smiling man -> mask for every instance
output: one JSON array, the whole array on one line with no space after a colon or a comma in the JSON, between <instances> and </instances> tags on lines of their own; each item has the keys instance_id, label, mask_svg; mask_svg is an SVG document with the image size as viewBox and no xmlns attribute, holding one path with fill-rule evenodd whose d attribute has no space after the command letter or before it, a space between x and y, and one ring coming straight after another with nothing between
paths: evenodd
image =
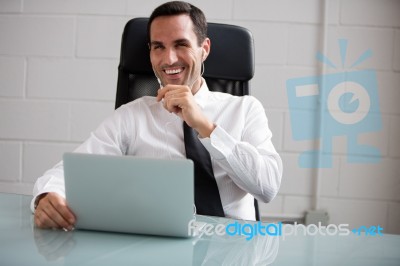
<instances>
[{"instance_id":1,"label":"smiling man","mask_svg":"<svg viewBox=\"0 0 400 266\"><path fill-rule=\"evenodd\" d=\"M176 114L186 122L191 127L199 133L201 137L209 137L215 126L200 110L194 100L194 96L199 89L204 80L201 77L201 67L210 50L210 40L204 36L199 40L194 31L194 26L191 17L185 14L173 16L152 16L149 21L150 29L150 58L155 74L160 80L161 84L166 85L159 90L157 98L159 100L164 99L164 105L167 110Z\"/></svg>"},{"instance_id":2,"label":"smiling man","mask_svg":"<svg viewBox=\"0 0 400 266\"><path fill-rule=\"evenodd\" d=\"M196 130L198 139L211 157L213 179L217 189L217 198L208 197L208 193L198 192L195 187L195 194L202 196L201 200L196 198L195 203L199 214L224 216L233 218L255 220L254 197L264 202L272 200L278 192L282 175L282 162L271 141L272 134L268 126L268 121L261 103L252 96L239 97L217 92L211 92L202 76L203 64L211 50L211 41L207 37L207 23L203 12L194 6L184 2L177 1L164 4L154 10L149 20L148 29L150 57L154 72L161 84L157 97L143 97L118 108L113 115L104 121L76 151L82 153L140 156L166 158L185 158L187 154L185 147L184 126ZM35 224L42 228L59 228L72 229L76 219L65 198L63 164L60 162L38 179L35 185L31 207L35 212ZM203 204L219 204L221 208L219 215L199 207Z\"/></svg>"}]
</instances>

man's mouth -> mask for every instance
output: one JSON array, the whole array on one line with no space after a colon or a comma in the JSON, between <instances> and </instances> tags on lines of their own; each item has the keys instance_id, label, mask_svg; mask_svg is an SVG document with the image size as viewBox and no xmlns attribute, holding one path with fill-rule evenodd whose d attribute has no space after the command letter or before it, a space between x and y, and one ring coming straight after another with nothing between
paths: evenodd
<instances>
[{"instance_id":1,"label":"man's mouth","mask_svg":"<svg viewBox=\"0 0 400 266\"><path fill-rule=\"evenodd\" d=\"M183 72L184 68L182 67L178 67L180 68L176 68L164 69L164 72L168 75L175 75L180 73Z\"/></svg>"}]
</instances>

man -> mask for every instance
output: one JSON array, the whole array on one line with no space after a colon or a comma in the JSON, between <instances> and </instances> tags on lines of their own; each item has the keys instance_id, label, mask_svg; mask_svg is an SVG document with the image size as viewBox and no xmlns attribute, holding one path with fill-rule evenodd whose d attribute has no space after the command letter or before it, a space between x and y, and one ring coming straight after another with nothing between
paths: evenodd
<instances>
[{"instance_id":1,"label":"man","mask_svg":"<svg viewBox=\"0 0 400 266\"><path fill-rule=\"evenodd\" d=\"M76 152L104 154L163 157L186 157L183 137L183 122L196 131L201 142L210 154L215 178L219 192L224 216L235 218L253 220L255 216L253 203L254 197L265 202L272 200L278 192L282 174L282 162L271 141L272 134L268 127L268 122L262 105L252 96L238 97L222 93L210 92L205 81L201 76L202 64L210 52L211 42L207 37L207 23L201 10L185 2L169 2L154 10L148 23L150 58L155 73L161 84L157 97L142 97L117 109L113 115L102 123L81 146L77 148ZM35 224L41 228L57 228L72 229L76 219L65 199L63 172L63 166L61 162L37 180L34 189L34 197L31 208L35 211Z\"/></svg>"}]
</instances>

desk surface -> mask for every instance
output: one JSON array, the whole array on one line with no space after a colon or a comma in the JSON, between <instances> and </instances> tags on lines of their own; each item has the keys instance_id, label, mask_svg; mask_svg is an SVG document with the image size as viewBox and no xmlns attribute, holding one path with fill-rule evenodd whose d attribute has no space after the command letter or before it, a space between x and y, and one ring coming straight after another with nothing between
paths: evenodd
<instances>
[{"instance_id":1,"label":"desk surface","mask_svg":"<svg viewBox=\"0 0 400 266\"><path fill-rule=\"evenodd\" d=\"M33 227L33 217L29 209L30 197L26 196L0 193L0 265L142 265L308 265L400 265L400 235L394 235L368 236L364 235L328 236L317 235L313 236L305 236L301 234L296 236L257 236L247 241L245 236L213 235L208 236L204 234L199 237L191 239L180 239L172 238L86 231L65 232L60 230L43 230ZM215 225L221 223L226 225L231 224L232 220L221 218L215 219L210 217L198 216L199 219Z\"/></svg>"}]
</instances>

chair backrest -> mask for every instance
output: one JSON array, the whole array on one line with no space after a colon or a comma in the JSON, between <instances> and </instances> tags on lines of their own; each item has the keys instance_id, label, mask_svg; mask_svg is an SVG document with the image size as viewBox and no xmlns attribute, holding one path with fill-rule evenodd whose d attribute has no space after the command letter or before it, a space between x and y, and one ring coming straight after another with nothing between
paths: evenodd
<instances>
[{"instance_id":1,"label":"chair backrest","mask_svg":"<svg viewBox=\"0 0 400 266\"><path fill-rule=\"evenodd\" d=\"M254 54L254 42L251 32L245 28L238 26L215 23L208 23L208 36L211 41L211 51L205 62L205 70L203 75L210 90L224 92L239 96L248 95L250 92L250 86L249 81L253 78L255 69ZM118 69L118 78L115 108L143 96L150 95L155 96L159 87L159 85L151 67L147 37L147 28L148 18L134 18L127 23L124 29L121 46L120 63ZM260 220L260 216L257 199L254 203L256 214L256 220Z\"/></svg>"},{"instance_id":2,"label":"chair backrest","mask_svg":"<svg viewBox=\"0 0 400 266\"><path fill-rule=\"evenodd\" d=\"M252 35L249 30L238 26L214 23L208 23L208 35L211 40L211 50L210 54L205 62L205 70L203 76L207 83L210 90L225 92L240 96L249 94L250 87L249 82L254 74L254 44ZM116 108L137 98L147 95L151 95L155 96L159 87L151 66L147 41L147 26L148 18L134 18L127 23L124 30L122 38L120 61L118 72L118 79L116 101Z\"/></svg>"}]
</instances>

